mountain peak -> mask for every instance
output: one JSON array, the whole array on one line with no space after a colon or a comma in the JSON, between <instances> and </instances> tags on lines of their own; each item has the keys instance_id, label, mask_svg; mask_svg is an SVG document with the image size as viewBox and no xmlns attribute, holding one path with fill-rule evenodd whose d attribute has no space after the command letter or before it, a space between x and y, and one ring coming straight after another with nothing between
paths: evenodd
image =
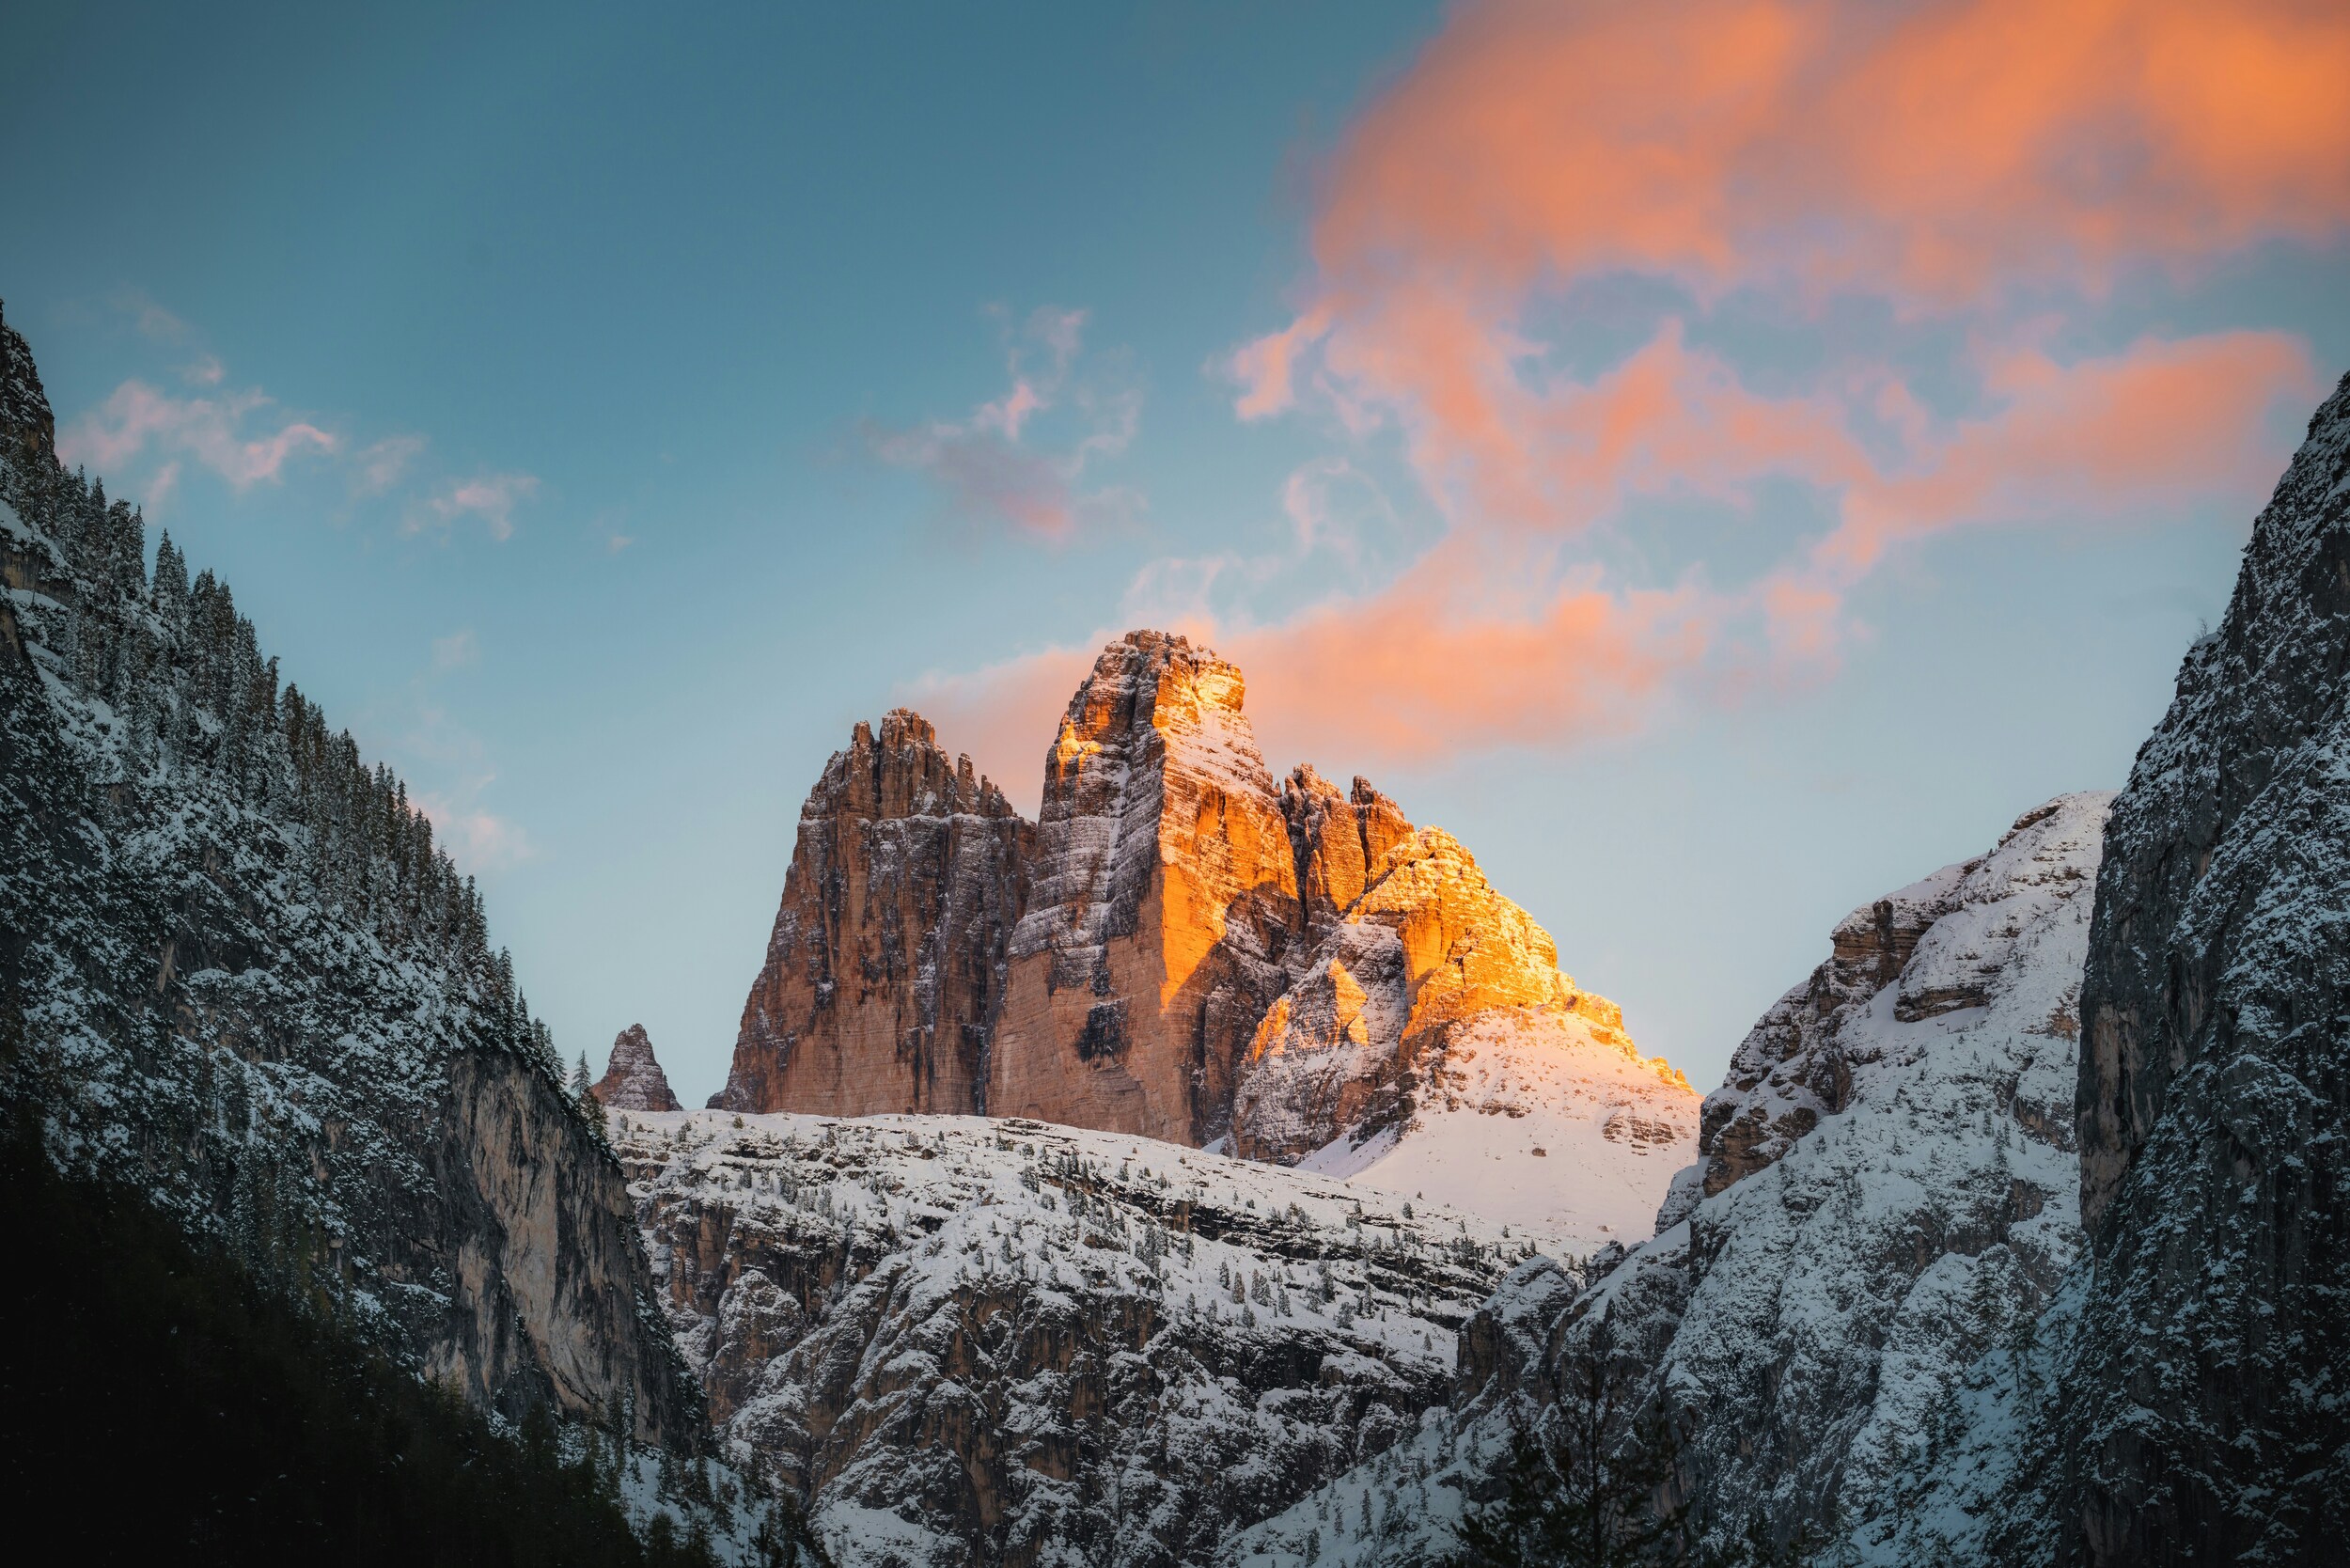
<instances>
[{"instance_id":1,"label":"mountain peak","mask_svg":"<svg viewBox=\"0 0 2350 1568\"><path fill-rule=\"evenodd\" d=\"M663 1112L682 1109L654 1055L648 1032L641 1024L632 1024L619 1033L610 1050L606 1074L589 1090L607 1108Z\"/></svg>"}]
</instances>

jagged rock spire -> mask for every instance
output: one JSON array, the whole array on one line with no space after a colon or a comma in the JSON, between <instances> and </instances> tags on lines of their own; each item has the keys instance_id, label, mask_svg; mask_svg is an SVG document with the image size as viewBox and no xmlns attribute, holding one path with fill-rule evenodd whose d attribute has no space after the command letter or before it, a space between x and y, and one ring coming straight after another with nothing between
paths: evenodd
<instances>
[{"instance_id":1,"label":"jagged rock spire","mask_svg":"<svg viewBox=\"0 0 2350 1568\"><path fill-rule=\"evenodd\" d=\"M641 1024L631 1024L615 1038L604 1076L589 1090L606 1108L647 1111L673 1111L682 1109L655 1056L647 1031Z\"/></svg>"}]
</instances>

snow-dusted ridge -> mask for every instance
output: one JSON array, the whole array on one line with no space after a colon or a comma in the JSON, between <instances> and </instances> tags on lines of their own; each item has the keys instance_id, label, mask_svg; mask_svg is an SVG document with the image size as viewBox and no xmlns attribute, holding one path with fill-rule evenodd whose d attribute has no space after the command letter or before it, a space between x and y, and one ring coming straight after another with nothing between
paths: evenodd
<instances>
[{"instance_id":1,"label":"snow-dusted ridge","mask_svg":"<svg viewBox=\"0 0 2350 1568\"><path fill-rule=\"evenodd\" d=\"M2091 904L2109 793L2069 794L2020 818L1992 851L1859 910L1837 928L1834 957L1766 1014L1708 1106L1706 1161L1676 1182L1664 1230L1579 1295L1531 1265L1488 1309L1520 1371L1465 1389L1461 1404L1375 1462L1234 1538L1222 1560L1249 1568L1418 1562L1445 1550L1466 1499L1492 1496L1513 1400L1603 1324L1689 1433L1683 1468L1696 1525L1710 1548L1730 1546L1758 1516L1777 1542L1810 1526L1862 1562L1904 1563L1897 1529L1917 1508L1920 1474L1958 1456L1968 1406L1982 1403L1985 1358L2018 1337L2049 1300L2081 1247L2070 1120L2050 1110L2069 1104ZM1701 1187L1725 1135L1757 1103L1767 1157L1707 1197ZM1885 971L1854 944L1856 931L1901 929L1900 910L1915 914ZM2013 1457L1979 1441L1966 1463L1995 1467ZM1792 1106L1810 1112L1800 1126L1778 1122ZM1809 1105L1799 1085L1835 1086Z\"/></svg>"},{"instance_id":2,"label":"snow-dusted ridge","mask_svg":"<svg viewBox=\"0 0 2350 1568\"><path fill-rule=\"evenodd\" d=\"M1085 1565L1208 1561L1222 1536L1415 1433L1449 1392L1460 1326L1532 1247L1515 1226L1319 1176L1129 1136L1013 1120L903 1116L853 1120L705 1112L616 1117L614 1130L678 1341L702 1376L729 1450L807 1497L817 1530L843 1565L1014 1560Z\"/></svg>"}]
</instances>

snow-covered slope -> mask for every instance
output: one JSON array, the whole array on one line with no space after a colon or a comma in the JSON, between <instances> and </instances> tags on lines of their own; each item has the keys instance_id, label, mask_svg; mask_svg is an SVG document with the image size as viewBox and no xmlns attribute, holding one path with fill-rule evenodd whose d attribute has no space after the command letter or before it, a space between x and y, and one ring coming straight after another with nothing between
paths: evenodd
<instances>
[{"instance_id":1,"label":"snow-covered slope","mask_svg":"<svg viewBox=\"0 0 2350 1568\"><path fill-rule=\"evenodd\" d=\"M1084 1565L1206 1562L1224 1536L1415 1433L1449 1391L1459 1326L1530 1248L1517 1228L1297 1172L1127 1136L981 1118L885 1117L854 1121L701 1112L616 1117L615 1128L671 1321L735 1455L808 1498L817 1529L842 1565L996 1562Z\"/></svg>"},{"instance_id":2,"label":"snow-covered slope","mask_svg":"<svg viewBox=\"0 0 2350 1568\"><path fill-rule=\"evenodd\" d=\"M37 376L22 338L0 328L0 1109L32 1117L60 1168L133 1184L189 1231L230 1246L260 1277L329 1298L396 1356L510 1417L541 1403L576 1417L632 1407L638 1436L690 1442L694 1412L673 1354L642 1314L650 1287L613 1159L565 1092L546 1032L524 1008L508 960L489 948L480 902L388 771L369 764L260 654L254 627L209 571L194 580L167 538L149 574L140 514L55 463Z\"/></svg>"},{"instance_id":3,"label":"snow-covered slope","mask_svg":"<svg viewBox=\"0 0 2350 1568\"><path fill-rule=\"evenodd\" d=\"M1878 900L1839 926L1832 959L1762 1020L1707 1113L1709 1163L1726 1128L1776 1121L1747 1107L1789 1105L1794 1081L1838 1086L1766 1160L1706 1197L1701 1164L1676 1184L1667 1228L1572 1302L1533 1269L1512 1288L1536 1299L1509 1336L1530 1369L1501 1384L1506 1396L1543 1388L1543 1371L1605 1331L1689 1434L1683 1471L1696 1523L1710 1548L1731 1545L1757 1517L1773 1540L1840 1524L1866 1552L1915 1506L1917 1461L1941 1454L1961 1429L1966 1371L2035 1318L2080 1247L2069 1121L2046 1110L2065 1103L2074 1069L2081 965L2108 794L2078 794L2026 813L1990 853L1904 891L1919 916L1897 969L1871 989L1857 984L1852 931L1885 924L1895 901ZM1263 1565L1320 1561L1405 1563L1442 1548L1465 1497L1489 1496L1507 1431L1508 1401L1482 1384L1369 1478L1350 1477L1234 1541L1230 1560ZM1800 1030L1782 1027L1806 998L1830 1002ZM1763 1072L1758 1038L1791 1047ZM1363 1494L1374 1498L1373 1529L1360 1528ZM1508 1292L1494 1310L1513 1315Z\"/></svg>"},{"instance_id":4,"label":"snow-covered slope","mask_svg":"<svg viewBox=\"0 0 2350 1568\"><path fill-rule=\"evenodd\" d=\"M1511 1225L1554 1255L1588 1254L1611 1243L1637 1244L1651 1233L1660 1195L1696 1152L1697 1103L1684 1079L1658 1058L1642 1058L1613 1032L1576 1012L1517 1007L1483 1011L1455 1030L1403 1121L1377 1130L1362 1143L1341 1137L1300 1161L1297 1168L1341 1178L1355 1185L1439 1202Z\"/></svg>"}]
</instances>

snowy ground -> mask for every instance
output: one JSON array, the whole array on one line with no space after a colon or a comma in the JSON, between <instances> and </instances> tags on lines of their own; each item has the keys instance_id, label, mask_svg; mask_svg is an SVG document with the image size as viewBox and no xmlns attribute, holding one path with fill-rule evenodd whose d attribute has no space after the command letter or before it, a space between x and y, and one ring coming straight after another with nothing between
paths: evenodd
<instances>
[{"instance_id":1,"label":"snowy ground","mask_svg":"<svg viewBox=\"0 0 2350 1568\"><path fill-rule=\"evenodd\" d=\"M1419 1095L1417 1113L1405 1128L1386 1130L1360 1145L1339 1139L1302 1161L1298 1169L1340 1179L1351 1186L1420 1199L1506 1224L1553 1256L1586 1255L1612 1241L1633 1246L1650 1236L1659 1203L1674 1173L1696 1158L1698 1102L1676 1074L1593 1037L1586 1019L1547 1010L1496 1008L1456 1035L1433 1087Z\"/></svg>"},{"instance_id":2,"label":"snowy ground","mask_svg":"<svg viewBox=\"0 0 2350 1568\"><path fill-rule=\"evenodd\" d=\"M1460 1325L1533 1246L1514 1225L1333 1179L1150 1140L1016 1120L901 1116L853 1120L702 1111L616 1117L614 1126L678 1341L704 1381L732 1453L809 1501L815 1526L842 1564L948 1564L985 1555L1087 1568L1155 1561L1207 1562L1223 1537L1416 1434L1449 1393Z\"/></svg>"}]
</instances>

